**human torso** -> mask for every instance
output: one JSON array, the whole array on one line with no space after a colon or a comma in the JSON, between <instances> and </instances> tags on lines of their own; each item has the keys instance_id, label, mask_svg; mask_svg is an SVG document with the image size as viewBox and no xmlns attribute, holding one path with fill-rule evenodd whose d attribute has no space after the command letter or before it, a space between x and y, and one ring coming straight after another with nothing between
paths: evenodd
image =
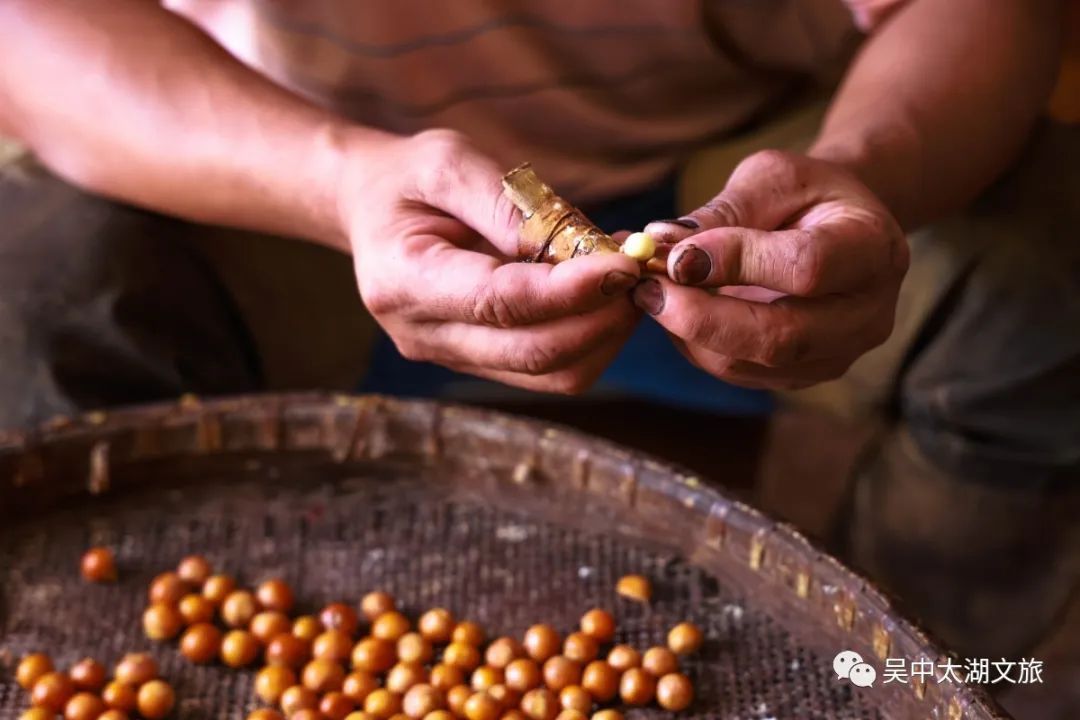
<instances>
[{"instance_id":1,"label":"human torso","mask_svg":"<svg viewBox=\"0 0 1080 720\"><path fill-rule=\"evenodd\" d=\"M787 91L795 78L824 71L842 58L857 36L855 19L843 0L469 0L167 0L166 5L196 22L239 58L281 84L356 121L405 134L436 126L459 129L508 167L528 159L564 194L578 201L598 200L642 188L670 174L685 153L754 119Z\"/></svg>"}]
</instances>

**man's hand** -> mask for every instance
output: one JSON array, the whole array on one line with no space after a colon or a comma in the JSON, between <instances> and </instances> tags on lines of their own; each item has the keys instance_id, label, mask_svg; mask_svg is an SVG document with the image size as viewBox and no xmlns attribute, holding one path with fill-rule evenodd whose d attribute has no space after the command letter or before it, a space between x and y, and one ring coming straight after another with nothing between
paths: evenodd
<instances>
[{"instance_id":1,"label":"man's hand","mask_svg":"<svg viewBox=\"0 0 1080 720\"><path fill-rule=\"evenodd\" d=\"M356 152L363 162L345 163L339 197L340 212L352 247L360 293L369 310L407 358L434 362L451 368L530 389L568 393L585 390L607 366L630 333L639 316L627 293L640 278L637 264L621 254L592 255L556 265L514 262L521 214L502 194L502 170L457 133L436 129L407 138L363 136Z\"/></svg>"},{"instance_id":2,"label":"man's hand","mask_svg":"<svg viewBox=\"0 0 1080 720\"><path fill-rule=\"evenodd\" d=\"M669 246L667 278L647 278L634 291L635 302L665 327L690 361L719 378L748 387L775 389L799 388L841 376L857 357L884 341L891 332L899 287L908 265L908 248L901 229L888 211L860 181L841 167L822 160L766 150L740 163L723 191L708 204L676 222L656 222L645 228Z\"/></svg>"}]
</instances>

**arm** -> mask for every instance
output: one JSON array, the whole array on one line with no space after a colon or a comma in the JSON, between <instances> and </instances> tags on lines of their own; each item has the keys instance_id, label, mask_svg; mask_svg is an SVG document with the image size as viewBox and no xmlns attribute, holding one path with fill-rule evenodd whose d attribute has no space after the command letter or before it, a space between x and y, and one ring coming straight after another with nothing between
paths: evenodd
<instances>
[{"instance_id":1,"label":"arm","mask_svg":"<svg viewBox=\"0 0 1080 720\"><path fill-rule=\"evenodd\" d=\"M0 0L0 129L20 137L53 171L94 192L200 222L216 223L311 239L353 254L359 291L369 311L408 357L539 390L576 392L595 380L632 329L637 316L626 295L640 273L636 263L619 253L586 257L555 266L504 262L516 254L520 215L501 191L502 169L457 133L439 130L403 137L356 125L301 100L241 65L191 24L146 0Z\"/></svg>"},{"instance_id":2,"label":"arm","mask_svg":"<svg viewBox=\"0 0 1080 720\"><path fill-rule=\"evenodd\" d=\"M1059 0L908 0L867 43L833 103L820 135L806 156L765 150L742 161L716 198L675 223L660 221L647 227L669 246L668 276L645 280L635 291L635 300L675 337L681 349L694 363L729 381L753 387L796 388L838 377L862 354L885 340L891 332L898 294L909 261L903 230L962 206L999 175L1019 149L1048 96L1057 59Z\"/></svg>"},{"instance_id":3,"label":"arm","mask_svg":"<svg viewBox=\"0 0 1080 720\"><path fill-rule=\"evenodd\" d=\"M868 40L832 104L822 131L808 154L846 166L880 198L906 229L963 206L995 179L1016 156L1038 114L1045 108L1060 57L1061 0L910 0Z\"/></svg>"},{"instance_id":4,"label":"arm","mask_svg":"<svg viewBox=\"0 0 1080 720\"><path fill-rule=\"evenodd\" d=\"M342 247L346 244L337 219L333 185L340 172L344 124L331 115L278 88L242 65L191 24L148 0L88 0L70 1L6 0L0 3L0 128L23 141L54 171L88 190L189 219L303 237Z\"/></svg>"}]
</instances>

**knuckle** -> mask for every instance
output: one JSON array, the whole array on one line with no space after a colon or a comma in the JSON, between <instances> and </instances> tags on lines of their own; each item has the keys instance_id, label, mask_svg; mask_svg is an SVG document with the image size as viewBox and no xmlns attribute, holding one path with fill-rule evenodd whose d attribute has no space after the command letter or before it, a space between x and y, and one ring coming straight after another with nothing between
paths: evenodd
<instances>
[{"instance_id":1,"label":"knuckle","mask_svg":"<svg viewBox=\"0 0 1080 720\"><path fill-rule=\"evenodd\" d=\"M742 224L740 220L742 216L738 207L730 198L721 193L705 204L699 213L704 214L705 226L722 227L738 226Z\"/></svg>"},{"instance_id":2,"label":"knuckle","mask_svg":"<svg viewBox=\"0 0 1080 720\"><path fill-rule=\"evenodd\" d=\"M881 213L872 211L866 213L862 219L865 229L865 234L868 239L878 240L883 239L891 239L888 224L886 220Z\"/></svg>"},{"instance_id":3,"label":"knuckle","mask_svg":"<svg viewBox=\"0 0 1080 720\"><path fill-rule=\"evenodd\" d=\"M889 272L898 261L903 263L906 269L906 261L904 257L907 244L906 240L893 219L883 212L869 212L864 219L864 233L867 240L875 244L879 251L879 264L875 270Z\"/></svg>"},{"instance_id":4,"label":"knuckle","mask_svg":"<svg viewBox=\"0 0 1080 720\"><path fill-rule=\"evenodd\" d=\"M509 302L505 294L492 285L487 285L477 291L471 302L471 314L476 322L485 325L498 328L509 328L520 324L515 303Z\"/></svg>"},{"instance_id":5,"label":"knuckle","mask_svg":"<svg viewBox=\"0 0 1080 720\"><path fill-rule=\"evenodd\" d=\"M415 136L424 152L433 153L438 157L448 154L455 154L461 151L468 143L467 137L459 131L447 128L435 128L422 131Z\"/></svg>"},{"instance_id":6,"label":"knuckle","mask_svg":"<svg viewBox=\"0 0 1080 720\"><path fill-rule=\"evenodd\" d=\"M783 367L793 364L806 354L800 334L797 328L793 323L776 323L772 329L764 334L761 341L760 362L769 367Z\"/></svg>"},{"instance_id":7,"label":"knuckle","mask_svg":"<svg viewBox=\"0 0 1080 720\"><path fill-rule=\"evenodd\" d=\"M425 130L416 136L417 157L413 164L417 171L417 183L423 197L439 196L457 185L461 170L461 162L468 146L468 141L464 135L454 130L442 129Z\"/></svg>"},{"instance_id":8,"label":"knuckle","mask_svg":"<svg viewBox=\"0 0 1080 720\"><path fill-rule=\"evenodd\" d=\"M716 326L710 314L702 312L690 314L684 319L682 337L693 344L715 351L720 351L723 340L722 334Z\"/></svg>"},{"instance_id":9,"label":"knuckle","mask_svg":"<svg viewBox=\"0 0 1080 720\"><path fill-rule=\"evenodd\" d=\"M763 169L769 169L789 165L792 157L784 151L773 148L767 148L758 151L750 155L746 162L752 163Z\"/></svg>"},{"instance_id":10,"label":"knuckle","mask_svg":"<svg viewBox=\"0 0 1080 720\"><path fill-rule=\"evenodd\" d=\"M413 339L405 337L393 337L393 341L398 352L404 359L416 362L423 362L431 359L421 343L417 343Z\"/></svg>"},{"instance_id":11,"label":"knuckle","mask_svg":"<svg viewBox=\"0 0 1080 720\"><path fill-rule=\"evenodd\" d=\"M551 345L534 341L523 344L512 364L521 372L535 376L545 375L556 370L563 352Z\"/></svg>"},{"instance_id":12,"label":"knuckle","mask_svg":"<svg viewBox=\"0 0 1080 720\"><path fill-rule=\"evenodd\" d=\"M740 362L727 355L716 355L708 360L707 364L703 365L699 363L699 367L718 378L729 380L737 375L737 368Z\"/></svg>"},{"instance_id":13,"label":"knuckle","mask_svg":"<svg viewBox=\"0 0 1080 720\"><path fill-rule=\"evenodd\" d=\"M796 156L784 151L773 149L767 149L756 152L744 162L748 169L752 169L755 174L761 174L770 178L776 183L789 187L799 185L802 179L800 169L800 164L796 160Z\"/></svg>"},{"instance_id":14,"label":"knuckle","mask_svg":"<svg viewBox=\"0 0 1080 720\"><path fill-rule=\"evenodd\" d=\"M507 195L502 192L495 192L492 212L492 227L503 229L512 238L517 236L522 217L521 212Z\"/></svg>"},{"instance_id":15,"label":"knuckle","mask_svg":"<svg viewBox=\"0 0 1080 720\"><path fill-rule=\"evenodd\" d=\"M560 394L569 396L582 394L590 388L595 381L595 376L579 371L569 371L552 374L550 377L549 389L553 392Z\"/></svg>"},{"instance_id":16,"label":"knuckle","mask_svg":"<svg viewBox=\"0 0 1080 720\"><path fill-rule=\"evenodd\" d=\"M396 303L394 299L394 293L387 288L377 283L369 283L364 287L360 287L360 293L365 305L370 313L374 316L378 317L393 312L396 308Z\"/></svg>"},{"instance_id":17,"label":"knuckle","mask_svg":"<svg viewBox=\"0 0 1080 720\"><path fill-rule=\"evenodd\" d=\"M860 218L863 225L863 232L866 240L875 242L880 249L879 259L875 271L880 275L886 277L902 277L907 271L910 260L910 252L907 239L897 222L885 209L867 212Z\"/></svg>"},{"instance_id":18,"label":"knuckle","mask_svg":"<svg viewBox=\"0 0 1080 720\"><path fill-rule=\"evenodd\" d=\"M797 295L813 295L821 289L824 273L824 253L818 237L812 231L799 231L795 236L789 272L790 276L789 282L793 293Z\"/></svg>"}]
</instances>

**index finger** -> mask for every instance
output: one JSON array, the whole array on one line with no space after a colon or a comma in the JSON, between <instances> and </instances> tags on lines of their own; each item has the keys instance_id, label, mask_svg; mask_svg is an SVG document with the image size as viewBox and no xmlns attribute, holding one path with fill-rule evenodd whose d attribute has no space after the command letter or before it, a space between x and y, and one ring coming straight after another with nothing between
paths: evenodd
<instances>
[{"instance_id":1,"label":"index finger","mask_svg":"<svg viewBox=\"0 0 1080 720\"><path fill-rule=\"evenodd\" d=\"M819 174L820 162L800 155L774 150L763 150L748 157L738 164L721 192L702 206L678 219L655 221L646 225L645 231L669 242L677 242L705 230L720 227L746 227L767 230L778 228L808 204L816 193L812 180Z\"/></svg>"},{"instance_id":2,"label":"index finger","mask_svg":"<svg viewBox=\"0 0 1080 720\"><path fill-rule=\"evenodd\" d=\"M883 242L843 226L815 225L809 227L770 232L745 228L719 228L702 232L678 244L670 253L667 266L669 276L680 284L712 287L745 285L763 287L787 294L810 297L856 290L871 284L889 265L889 255Z\"/></svg>"},{"instance_id":3,"label":"index finger","mask_svg":"<svg viewBox=\"0 0 1080 720\"><path fill-rule=\"evenodd\" d=\"M420 262L420 277L412 290L416 319L454 321L502 328L529 325L594 310L627 293L640 277L639 264L620 253L595 254L577 258L556 265L516 262L503 264L496 258L450 246L444 246L436 252L429 250Z\"/></svg>"}]
</instances>

